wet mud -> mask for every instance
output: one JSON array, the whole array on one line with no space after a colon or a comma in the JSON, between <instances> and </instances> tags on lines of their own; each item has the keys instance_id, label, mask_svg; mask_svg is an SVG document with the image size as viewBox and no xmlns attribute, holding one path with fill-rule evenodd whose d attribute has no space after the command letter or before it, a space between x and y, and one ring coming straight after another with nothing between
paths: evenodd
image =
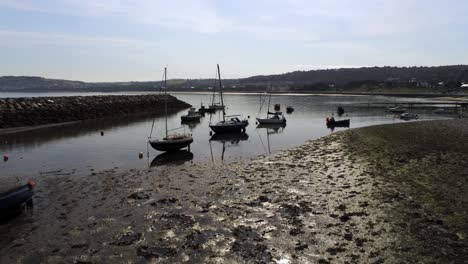
<instances>
[{"instance_id":1,"label":"wet mud","mask_svg":"<svg viewBox=\"0 0 468 264\"><path fill-rule=\"evenodd\" d=\"M259 157L252 161L217 165L205 164L190 164L174 167L157 167L144 170L92 172L88 175L40 175L33 211L14 220L0 225L0 263L143 263L147 262L162 263L395 263L408 262L424 255L422 262L441 262L443 253L447 262L460 263L466 255L466 223L461 220L466 215L466 192L453 194L447 202L429 203L431 195L425 193L421 199L413 194L421 191L417 185L401 187L401 179L387 176L397 172L388 167L379 167L391 158L392 162L402 163L392 155L371 156L376 147L385 152L385 137L381 135L374 138L380 145L364 142L360 129L337 133L267 157ZM410 154L403 157L406 172L416 168L420 173L430 170L431 160L422 166L413 162ZM441 157L449 174L456 174L451 164L466 165L461 161ZM458 191L463 191L466 185L466 171L456 175ZM443 242L442 250L430 253L424 246ZM407 149L391 149L396 153L411 152ZM446 155L454 155L453 150L447 150ZM437 208L437 213L431 213L432 207Z\"/></svg>"}]
</instances>

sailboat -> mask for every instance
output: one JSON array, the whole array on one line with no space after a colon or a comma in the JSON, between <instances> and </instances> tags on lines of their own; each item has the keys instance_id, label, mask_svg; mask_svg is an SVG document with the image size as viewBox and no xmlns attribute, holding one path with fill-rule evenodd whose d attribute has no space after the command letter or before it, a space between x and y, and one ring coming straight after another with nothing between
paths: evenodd
<instances>
[{"instance_id":1,"label":"sailboat","mask_svg":"<svg viewBox=\"0 0 468 264\"><path fill-rule=\"evenodd\" d=\"M224 110L225 108L225 106L220 102L215 102L216 96L216 89L213 89L213 94L211 99L211 103L208 107L206 112L213 113L219 110Z\"/></svg>"},{"instance_id":2,"label":"sailboat","mask_svg":"<svg viewBox=\"0 0 468 264\"><path fill-rule=\"evenodd\" d=\"M247 119L239 120L240 115L231 115L227 116L225 111L223 110L223 119L217 123L213 125L211 123L209 126L212 130L213 132L217 133L240 132L245 132L245 129L248 125L249 124ZM218 63L217 67L218 75L218 81L220 97L221 105L224 109L224 104L222 90L222 85L220 73L220 68Z\"/></svg>"},{"instance_id":3,"label":"sailboat","mask_svg":"<svg viewBox=\"0 0 468 264\"><path fill-rule=\"evenodd\" d=\"M285 118L282 114L283 113L278 111L272 112L270 112L271 92L272 88L270 85L270 88L268 100L267 114L266 118L258 118L257 116L257 120L259 124L284 124L286 123L286 119Z\"/></svg>"},{"instance_id":4,"label":"sailboat","mask_svg":"<svg viewBox=\"0 0 468 264\"><path fill-rule=\"evenodd\" d=\"M185 134L179 134L175 133L173 134L169 134L167 119L167 100L168 96L166 91L167 89L167 69L165 66L164 71L164 85L165 93L164 91L165 103L165 136L161 139L153 139L151 136L154 126L154 119L149 139L149 144L155 149L159 151L176 151L186 147L190 148L190 144L194 141L191 135Z\"/></svg>"}]
</instances>

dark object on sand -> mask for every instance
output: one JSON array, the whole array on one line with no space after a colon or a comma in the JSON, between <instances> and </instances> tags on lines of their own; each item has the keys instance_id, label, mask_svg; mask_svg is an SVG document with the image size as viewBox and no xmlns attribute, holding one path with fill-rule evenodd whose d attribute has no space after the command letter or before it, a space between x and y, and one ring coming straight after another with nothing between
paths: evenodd
<instances>
[{"instance_id":1,"label":"dark object on sand","mask_svg":"<svg viewBox=\"0 0 468 264\"><path fill-rule=\"evenodd\" d=\"M27 184L21 185L5 191L0 192L0 212L2 212L9 211L20 209L23 204L32 205L33 187L34 189L35 184L33 181L29 181Z\"/></svg>"},{"instance_id":2,"label":"dark object on sand","mask_svg":"<svg viewBox=\"0 0 468 264\"><path fill-rule=\"evenodd\" d=\"M342 116L344 113L345 112L343 107L341 106L340 105L337 109L337 112L338 116Z\"/></svg>"},{"instance_id":3,"label":"dark object on sand","mask_svg":"<svg viewBox=\"0 0 468 264\"><path fill-rule=\"evenodd\" d=\"M337 121L333 119L335 118L330 118L332 119L327 119L326 124L327 128L344 127L349 127L350 125L350 119L341 120Z\"/></svg>"}]
</instances>

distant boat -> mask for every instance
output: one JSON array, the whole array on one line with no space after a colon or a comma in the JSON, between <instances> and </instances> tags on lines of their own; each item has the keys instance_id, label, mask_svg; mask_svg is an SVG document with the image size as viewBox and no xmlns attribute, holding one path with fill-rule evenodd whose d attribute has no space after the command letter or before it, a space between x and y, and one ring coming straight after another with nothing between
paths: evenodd
<instances>
[{"instance_id":1,"label":"distant boat","mask_svg":"<svg viewBox=\"0 0 468 264\"><path fill-rule=\"evenodd\" d=\"M245 129L248 125L249 124L247 119L239 120L240 115L233 115L227 116L225 111L223 109L223 116L222 114L223 119L217 123L213 125L211 123L209 126L212 130L213 132L218 133L241 132L245 132ZM222 84L221 80L219 64L217 66L218 74L218 78L220 98L222 108L224 109L224 105L222 89Z\"/></svg>"},{"instance_id":2,"label":"distant boat","mask_svg":"<svg viewBox=\"0 0 468 264\"><path fill-rule=\"evenodd\" d=\"M200 113L196 111L196 109L192 107L193 108L190 108L187 114L182 116L181 117L181 121L184 122L193 122L200 121L201 117L201 115Z\"/></svg>"},{"instance_id":3,"label":"distant boat","mask_svg":"<svg viewBox=\"0 0 468 264\"><path fill-rule=\"evenodd\" d=\"M295 109L291 106L287 106L286 109L286 113L290 113L294 112Z\"/></svg>"},{"instance_id":4,"label":"distant boat","mask_svg":"<svg viewBox=\"0 0 468 264\"><path fill-rule=\"evenodd\" d=\"M333 117L330 119L327 118L326 122L326 126L329 128L342 127L349 127L350 125L350 119L338 120L339 121L335 120Z\"/></svg>"},{"instance_id":5,"label":"distant boat","mask_svg":"<svg viewBox=\"0 0 468 264\"><path fill-rule=\"evenodd\" d=\"M454 111L453 110L440 108L441 109L438 109L434 110L434 113L437 114L445 115L450 114L454 114Z\"/></svg>"},{"instance_id":6,"label":"distant boat","mask_svg":"<svg viewBox=\"0 0 468 264\"><path fill-rule=\"evenodd\" d=\"M213 93L211 103L208 107L206 111L206 112L213 113L219 110L224 110L225 108L224 104L221 102L222 98L220 96L220 102L215 102L216 100L216 89L213 89ZM222 89L222 87L219 87L219 89Z\"/></svg>"},{"instance_id":7,"label":"distant boat","mask_svg":"<svg viewBox=\"0 0 468 264\"><path fill-rule=\"evenodd\" d=\"M417 119L419 118L417 114L411 113L404 113L400 115L400 119L408 121L408 120Z\"/></svg>"},{"instance_id":8,"label":"distant boat","mask_svg":"<svg viewBox=\"0 0 468 264\"><path fill-rule=\"evenodd\" d=\"M406 108L405 108L401 106L397 106L393 107L390 107L386 109L391 113L404 113L406 112Z\"/></svg>"},{"instance_id":9,"label":"distant boat","mask_svg":"<svg viewBox=\"0 0 468 264\"><path fill-rule=\"evenodd\" d=\"M154 119L153 122L153 127L152 127L148 143L155 149L159 151L174 151L179 150L186 147L190 148L190 144L194 141L191 135L185 134L168 134L167 115L167 94L165 89L165 136L161 139L151 139L151 135L154 125ZM164 68L164 87L167 87L167 68Z\"/></svg>"},{"instance_id":10,"label":"distant boat","mask_svg":"<svg viewBox=\"0 0 468 264\"><path fill-rule=\"evenodd\" d=\"M337 111L338 116L342 116L344 113L345 112L343 107L342 106L338 106Z\"/></svg>"},{"instance_id":11,"label":"distant boat","mask_svg":"<svg viewBox=\"0 0 468 264\"><path fill-rule=\"evenodd\" d=\"M270 90L268 94L268 99L267 114L265 118L257 118L258 123L261 124L284 124L286 123L286 119L285 118L282 114L281 112L270 112L271 92L271 87L270 85ZM260 108L261 110L261 105Z\"/></svg>"}]
</instances>

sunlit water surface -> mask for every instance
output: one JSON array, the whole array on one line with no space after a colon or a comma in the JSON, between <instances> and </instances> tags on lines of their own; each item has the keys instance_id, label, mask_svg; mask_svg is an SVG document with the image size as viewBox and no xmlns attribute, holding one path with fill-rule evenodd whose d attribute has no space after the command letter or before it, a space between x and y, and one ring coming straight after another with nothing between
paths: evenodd
<instances>
[{"instance_id":1,"label":"sunlit water surface","mask_svg":"<svg viewBox=\"0 0 468 264\"><path fill-rule=\"evenodd\" d=\"M180 117L188 110L181 111L168 117L168 127L180 132L192 133L194 140L189 153L180 153L173 158L147 147L147 141L154 117L150 116L128 117L86 121L75 125L39 130L21 134L0 136L0 153L9 154L9 161L0 163L0 175L28 177L54 172L60 174L88 173L92 170L143 168L164 165L174 166L188 162L227 162L250 159L256 156L302 144L307 140L321 137L334 132L325 127L325 119L341 105L345 110L344 118L351 118L351 128L381 124L403 122L380 107L372 107L372 103L381 102L397 103L411 101L422 102L428 99L386 97L382 96L338 96L302 95L272 95L272 104L280 104L283 112L288 104L296 109L292 114L285 114L288 124L283 128L257 128L255 119L258 115L265 116L266 108L259 114L261 94L225 94L225 103L227 107L227 114L240 114L246 117L250 117L246 135L217 138L210 136L209 123L218 121L221 113L206 116L198 123L182 126ZM207 105L212 95L205 93L175 93L178 98L195 106L199 107L202 102ZM79 95L98 95L102 93L77 94L73 93L0 93L0 97L62 96ZM433 108L419 108L411 111L419 115L419 120L445 118L433 114ZM156 117L153 138L164 135L164 117ZM144 158L138 158L140 152L144 153ZM140 94L138 93L114 93L118 94ZM348 128L337 128L335 132Z\"/></svg>"}]
</instances>

